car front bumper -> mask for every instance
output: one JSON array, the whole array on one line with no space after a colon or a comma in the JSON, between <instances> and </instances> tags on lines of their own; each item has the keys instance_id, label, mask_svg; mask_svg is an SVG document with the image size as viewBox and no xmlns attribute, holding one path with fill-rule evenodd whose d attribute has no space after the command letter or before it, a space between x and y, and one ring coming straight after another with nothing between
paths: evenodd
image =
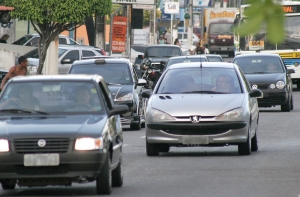
<instances>
[{"instance_id":1,"label":"car front bumper","mask_svg":"<svg viewBox=\"0 0 300 197\"><path fill-rule=\"evenodd\" d=\"M59 165L55 166L24 166L24 154L10 153L0 153L0 180L5 179L34 179L41 178L45 179L50 178L64 178L75 179L79 177L88 177L93 178L99 175L103 165L107 157L107 151L99 150L92 151L72 151L72 153L63 153L59 154Z\"/></svg>"},{"instance_id":2,"label":"car front bumper","mask_svg":"<svg viewBox=\"0 0 300 197\"><path fill-rule=\"evenodd\" d=\"M289 99L289 93L284 90L283 91L283 92L265 91L263 91L263 98L257 98L259 107L271 107L277 105L282 105L287 103Z\"/></svg>"},{"instance_id":3,"label":"car front bumper","mask_svg":"<svg viewBox=\"0 0 300 197\"><path fill-rule=\"evenodd\" d=\"M215 145L219 144L223 145L228 144L236 144L246 142L248 137L248 122L209 122L207 123L155 123L147 124L146 131L146 138L148 143L154 143L167 144L175 146L202 145Z\"/></svg>"},{"instance_id":4,"label":"car front bumper","mask_svg":"<svg viewBox=\"0 0 300 197\"><path fill-rule=\"evenodd\" d=\"M129 111L127 113L123 114L120 115L121 121L122 126L133 124L138 124L140 122L140 118L137 113L137 109L138 111L136 104L135 105L133 101L115 101L115 104L120 105L127 105L129 109Z\"/></svg>"}]
</instances>

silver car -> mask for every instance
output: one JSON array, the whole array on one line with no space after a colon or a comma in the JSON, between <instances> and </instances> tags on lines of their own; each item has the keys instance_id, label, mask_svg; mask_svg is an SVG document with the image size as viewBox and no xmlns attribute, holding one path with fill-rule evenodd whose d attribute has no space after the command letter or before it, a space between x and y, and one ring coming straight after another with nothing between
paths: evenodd
<instances>
[{"instance_id":1,"label":"silver car","mask_svg":"<svg viewBox=\"0 0 300 197\"><path fill-rule=\"evenodd\" d=\"M146 110L146 151L148 156L158 156L160 152L168 152L171 146L183 147L196 146L218 146L237 145L239 155L248 155L253 151L258 151L257 136L259 113L257 98L262 96L262 92L258 89L252 89L242 72L236 64L220 62L190 62L171 65L162 75L152 93L148 89L142 92L142 98L149 98Z\"/></svg>"}]
</instances>

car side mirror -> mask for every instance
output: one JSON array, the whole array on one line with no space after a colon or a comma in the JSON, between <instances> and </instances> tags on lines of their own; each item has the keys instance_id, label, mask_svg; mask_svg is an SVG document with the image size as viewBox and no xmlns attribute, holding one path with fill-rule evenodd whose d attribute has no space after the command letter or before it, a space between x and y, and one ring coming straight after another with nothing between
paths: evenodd
<instances>
[{"instance_id":1,"label":"car side mirror","mask_svg":"<svg viewBox=\"0 0 300 197\"><path fill-rule=\"evenodd\" d=\"M263 98L263 94L261 90L257 89L252 89L249 93L250 97Z\"/></svg>"},{"instance_id":2,"label":"car side mirror","mask_svg":"<svg viewBox=\"0 0 300 197\"><path fill-rule=\"evenodd\" d=\"M295 71L294 69L287 69L287 74L291 74L296 72Z\"/></svg>"},{"instance_id":3,"label":"car side mirror","mask_svg":"<svg viewBox=\"0 0 300 197\"><path fill-rule=\"evenodd\" d=\"M71 61L71 60L72 59L64 59L60 62L63 64L73 63Z\"/></svg>"},{"instance_id":4,"label":"car side mirror","mask_svg":"<svg viewBox=\"0 0 300 197\"><path fill-rule=\"evenodd\" d=\"M142 78L138 79L138 81L136 85L137 86L143 86L147 84L147 81L144 79L140 79Z\"/></svg>"},{"instance_id":5,"label":"car side mirror","mask_svg":"<svg viewBox=\"0 0 300 197\"><path fill-rule=\"evenodd\" d=\"M150 98L151 94L151 91L148 89L144 90L143 90L141 94L142 98Z\"/></svg>"},{"instance_id":6,"label":"car side mirror","mask_svg":"<svg viewBox=\"0 0 300 197\"><path fill-rule=\"evenodd\" d=\"M129 111L129 109L127 105L115 105L112 110L109 111L108 115L109 117L113 115L116 115L125 113Z\"/></svg>"}]
</instances>

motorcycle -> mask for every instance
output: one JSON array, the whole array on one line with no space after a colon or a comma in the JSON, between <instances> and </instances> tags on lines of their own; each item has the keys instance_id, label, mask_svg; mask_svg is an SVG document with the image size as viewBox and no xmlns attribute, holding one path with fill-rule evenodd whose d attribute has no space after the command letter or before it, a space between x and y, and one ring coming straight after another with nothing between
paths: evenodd
<instances>
[{"instance_id":1,"label":"motorcycle","mask_svg":"<svg viewBox=\"0 0 300 197\"><path fill-rule=\"evenodd\" d=\"M146 84L145 88L152 89L153 90L156 84L162 73L166 62L162 61L161 60L160 64L152 64L151 60L147 59L143 64L142 62L140 69L143 73L142 74L142 78L146 80L147 82L147 86Z\"/></svg>"}]
</instances>

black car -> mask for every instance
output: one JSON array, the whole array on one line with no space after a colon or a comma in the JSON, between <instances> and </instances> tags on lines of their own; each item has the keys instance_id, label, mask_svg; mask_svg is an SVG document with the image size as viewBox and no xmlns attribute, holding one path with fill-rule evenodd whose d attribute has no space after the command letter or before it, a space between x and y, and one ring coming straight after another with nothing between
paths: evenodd
<instances>
[{"instance_id":1,"label":"black car","mask_svg":"<svg viewBox=\"0 0 300 197\"><path fill-rule=\"evenodd\" d=\"M258 101L259 107L272 107L277 105L281 105L281 111L285 111L288 112L293 109L293 93L292 82L290 74L296 72L292 69L287 69L281 57L277 54L270 54L256 53L254 54L250 54L238 55L233 59L233 63L237 64L241 69L244 73L247 79L250 83L253 89L260 89L263 93L263 98L259 98Z\"/></svg>"},{"instance_id":2,"label":"black car","mask_svg":"<svg viewBox=\"0 0 300 197\"><path fill-rule=\"evenodd\" d=\"M0 128L0 180L3 190L13 190L17 185L21 187L29 187L53 185L70 186L73 182L84 183L96 181L96 190L98 194L111 194L112 186L121 187L123 183L122 162L122 151L123 139L122 128L119 114L127 112L129 108L125 105L114 105L108 88L103 78L97 75L90 76L86 75L38 75L34 76L21 76L15 77L8 81L0 96L0 111L1 115Z\"/></svg>"},{"instance_id":3,"label":"black car","mask_svg":"<svg viewBox=\"0 0 300 197\"><path fill-rule=\"evenodd\" d=\"M144 85L146 84L146 80L142 79L139 79L135 69L129 59L121 58L111 58L101 59L90 59L75 61L68 72L68 74L96 74L100 75L105 79L112 94L113 99L115 104L124 104L128 106L130 110L126 113L121 114L121 121L123 126L130 125L131 130L140 130L140 128L145 126L144 121L143 115L141 113L143 112L142 108L142 104L140 94Z\"/></svg>"}]
</instances>

